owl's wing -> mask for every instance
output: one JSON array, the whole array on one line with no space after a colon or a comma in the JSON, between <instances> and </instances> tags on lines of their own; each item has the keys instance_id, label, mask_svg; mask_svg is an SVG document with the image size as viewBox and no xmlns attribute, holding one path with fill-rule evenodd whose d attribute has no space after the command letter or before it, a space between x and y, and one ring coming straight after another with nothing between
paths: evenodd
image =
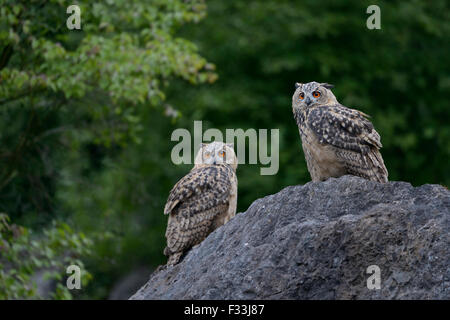
<instances>
[{"instance_id":1,"label":"owl's wing","mask_svg":"<svg viewBox=\"0 0 450 320\"><path fill-rule=\"evenodd\" d=\"M221 204L226 204L231 190L231 183L229 178L231 169L224 165L217 165L197 168L191 171L178 182L172 189L170 193L164 210L164 214L168 214L174 211L175 208L178 208L177 213L185 215L192 216L199 212L205 211Z\"/></svg>"},{"instance_id":2,"label":"owl's wing","mask_svg":"<svg viewBox=\"0 0 450 320\"><path fill-rule=\"evenodd\" d=\"M378 149L382 147L380 140L380 136L368 119L367 115L357 110L351 109L341 105L328 106L318 107L311 110L308 116L308 125L318 138L320 143L327 143L339 148L359 152L363 154L369 153L372 148Z\"/></svg>"},{"instance_id":3,"label":"owl's wing","mask_svg":"<svg viewBox=\"0 0 450 320\"><path fill-rule=\"evenodd\" d=\"M379 150L382 146L380 140L380 136L368 119L367 115L357 110L347 108L341 105L335 105L333 106L324 106L313 109L308 116L308 124L312 131L315 133L321 144L328 144L337 148L336 155L346 167L348 173L363 177L367 179L382 182L388 182L388 173Z\"/></svg>"}]
</instances>

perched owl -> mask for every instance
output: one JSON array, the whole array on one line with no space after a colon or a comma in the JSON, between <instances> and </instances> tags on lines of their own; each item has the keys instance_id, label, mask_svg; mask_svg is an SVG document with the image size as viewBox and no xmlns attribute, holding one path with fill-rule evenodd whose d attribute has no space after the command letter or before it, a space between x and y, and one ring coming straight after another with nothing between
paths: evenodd
<instances>
[{"instance_id":1,"label":"perched owl","mask_svg":"<svg viewBox=\"0 0 450 320\"><path fill-rule=\"evenodd\" d=\"M382 146L380 140L380 136L374 128L367 115L357 110L351 109L341 105L331 91L332 85L325 83L310 82L304 84L296 83L296 89L292 98L292 104L294 117L299 129L308 169L313 181L323 181L331 177L338 177L349 174L380 182L388 182L388 173L379 150Z\"/></svg>"},{"instance_id":2,"label":"perched owl","mask_svg":"<svg viewBox=\"0 0 450 320\"><path fill-rule=\"evenodd\" d=\"M214 142L209 144L202 144L195 159L195 165L190 172L174 185L171 191L164 209L164 213L169 215L166 233L167 245L163 252L168 258L167 266L177 264L184 253L202 241L213 231L230 220L235 215L237 202L237 178L236 174L237 160L232 145L219 142Z\"/></svg>"}]
</instances>

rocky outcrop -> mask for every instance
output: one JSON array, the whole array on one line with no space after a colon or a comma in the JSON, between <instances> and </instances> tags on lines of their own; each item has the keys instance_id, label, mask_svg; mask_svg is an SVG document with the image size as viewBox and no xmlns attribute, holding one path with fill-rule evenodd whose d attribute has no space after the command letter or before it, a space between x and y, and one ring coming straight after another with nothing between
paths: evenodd
<instances>
[{"instance_id":1,"label":"rocky outcrop","mask_svg":"<svg viewBox=\"0 0 450 320\"><path fill-rule=\"evenodd\" d=\"M246 212L240 214L208 236L201 244L191 250L178 265L162 269L152 274L149 280L131 299L450 299L450 278L449 229L450 193L444 186L428 185L413 188L409 183L401 182L378 183L351 176L345 176L340 178L288 187L278 193L255 201Z\"/></svg>"}]
</instances>

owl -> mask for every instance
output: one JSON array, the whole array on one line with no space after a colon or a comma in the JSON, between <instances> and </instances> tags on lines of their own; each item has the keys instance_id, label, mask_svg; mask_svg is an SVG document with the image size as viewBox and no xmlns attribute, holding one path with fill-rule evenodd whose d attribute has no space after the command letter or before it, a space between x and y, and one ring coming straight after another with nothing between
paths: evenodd
<instances>
[{"instance_id":1,"label":"owl","mask_svg":"<svg viewBox=\"0 0 450 320\"><path fill-rule=\"evenodd\" d=\"M307 165L312 181L323 181L331 177L338 177L348 174L379 182L388 182L388 173L379 150L382 146L379 135L372 123L368 120L369 116L357 110L348 108L339 103L331 90L332 85L325 83L310 82L304 84L296 83L296 88L292 98L292 103L294 118L298 126Z\"/></svg>"},{"instance_id":2,"label":"owl","mask_svg":"<svg viewBox=\"0 0 450 320\"><path fill-rule=\"evenodd\" d=\"M163 252L168 258L167 265L171 266L177 264L185 252L202 241L213 231L230 220L236 214L237 196L237 179L236 172L238 161L231 144L225 144L221 142L214 142L209 144L202 144L196 156L194 166L190 172L175 184L170 193L164 209L164 214L169 215L166 233L167 245Z\"/></svg>"}]
</instances>

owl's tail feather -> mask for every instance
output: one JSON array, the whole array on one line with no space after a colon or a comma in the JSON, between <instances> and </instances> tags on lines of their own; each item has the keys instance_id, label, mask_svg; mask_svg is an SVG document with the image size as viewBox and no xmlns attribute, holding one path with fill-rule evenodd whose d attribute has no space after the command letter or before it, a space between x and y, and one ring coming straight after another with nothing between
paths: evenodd
<instances>
[{"instance_id":1,"label":"owl's tail feather","mask_svg":"<svg viewBox=\"0 0 450 320\"><path fill-rule=\"evenodd\" d=\"M181 250L181 252L172 253L169 257L166 265L171 266L172 266L178 263L183 253ZM165 255L166 254L166 250L164 250Z\"/></svg>"},{"instance_id":2,"label":"owl's tail feather","mask_svg":"<svg viewBox=\"0 0 450 320\"><path fill-rule=\"evenodd\" d=\"M382 157L381 154L378 149L372 149L367 155L368 158L370 162L369 166L370 170L371 171L369 175L371 180L379 182L384 183L388 182L388 172L386 168Z\"/></svg>"},{"instance_id":3,"label":"owl's tail feather","mask_svg":"<svg viewBox=\"0 0 450 320\"><path fill-rule=\"evenodd\" d=\"M369 152L364 154L352 151L345 150L344 152L338 152L338 157L343 163L346 169L347 173L364 178L368 180L375 181L383 183L387 182L388 173L380 153L377 148L372 148Z\"/></svg>"}]
</instances>

